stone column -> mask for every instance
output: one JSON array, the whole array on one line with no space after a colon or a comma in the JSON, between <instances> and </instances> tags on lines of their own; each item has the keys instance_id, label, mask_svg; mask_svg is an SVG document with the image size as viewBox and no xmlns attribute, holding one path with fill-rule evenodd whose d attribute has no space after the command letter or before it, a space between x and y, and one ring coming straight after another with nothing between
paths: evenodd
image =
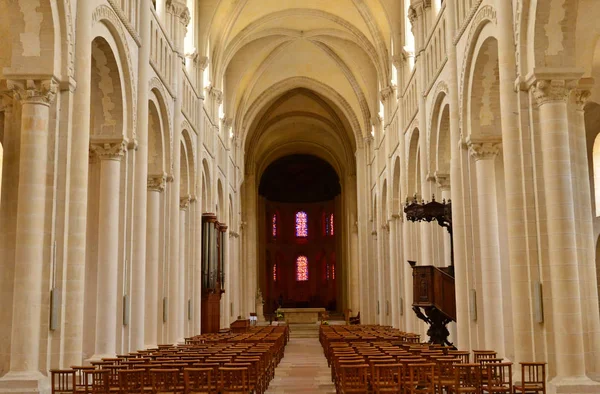
<instances>
[{"instance_id":1,"label":"stone column","mask_svg":"<svg viewBox=\"0 0 600 394\"><path fill-rule=\"evenodd\" d=\"M180 280L179 265L180 258L179 254L180 228L179 222L180 214L180 157L181 125L184 119L182 112L183 90L183 66L184 62L183 47L183 40L190 15L185 4L180 0L171 0L166 3L166 10L169 15L169 19L175 24L172 26L173 40L177 56L174 65L174 79L176 86L177 97L174 107L174 129L172 158L174 179L171 185L171 191L169 205L170 212L169 263L168 329L168 342L175 343L184 337L181 335L183 324L182 317L180 313L182 305L178 305Z\"/></svg>"},{"instance_id":2,"label":"stone column","mask_svg":"<svg viewBox=\"0 0 600 394\"><path fill-rule=\"evenodd\" d=\"M91 150L100 159L100 166L98 236L98 257L97 280L95 354L92 359L96 360L105 357L114 357L116 353L116 347L118 288L119 230L119 214L121 162L127 148L127 142L124 138L114 140L92 141Z\"/></svg>"},{"instance_id":3,"label":"stone column","mask_svg":"<svg viewBox=\"0 0 600 394\"><path fill-rule=\"evenodd\" d=\"M573 204L574 198L572 185L573 169L569 148L569 128L567 114L567 97L576 84L577 75L555 73L546 75L539 73L532 87L532 92L539 106L539 120L543 166L544 193L546 201L547 240L550 275L550 284L552 302L555 375L550 384L559 392L573 392L573 387L589 386L590 390L599 389L586 376L585 355L580 282L578 268L575 213Z\"/></svg>"},{"instance_id":4,"label":"stone column","mask_svg":"<svg viewBox=\"0 0 600 394\"><path fill-rule=\"evenodd\" d=\"M147 231L145 285L146 285L145 300L145 314L144 345L146 348L155 347L158 343L158 312L162 307L158 297L159 278L160 242L160 211L161 195L165 188L166 178L164 174L148 176L147 183Z\"/></svg>"},{"instance_id":5,"label":"stone column","mask_svg":"<svg viewBox=\"0 0 600 394\"><path fill-rule=\"evenodd\" d=\"M579 87L574 93L575 117L577 123L574 127L576 144L575 148L576 156L574 160L578 160L580 186L574 190L580 190L580 200L579 209L581 241L583 247L586 264L580 265L580 275L587 279L585 283L587 296L583 303L583 315L587 317L587 327L588 337L583 344L588 350L586 357L587 370L599 372L600 368L600 352L593 350L594 343L600 343L600 325L598 289L596 279L596 261L595 257L596 249L594 234L594 216L592 208L592 193L590 181L589 160L588 155L580 152L588 152L586 137L584 107L591 94L592 81L582 79L579 83Z\"/></svg>"},{"instance_id":6,"label":"stone column","mask_svg":"<svg viewBox=\"0 0 600 394\"><path fill-rule=\"evenodd\" d=\"M16 229L12 326L12 337L10 351L10 370L1 380L0 388L14 380L18 380L20 386L27 390L35 391L41 387L44 377L39 370L40 343L42 320L42 292L48 291L43 281L43 273L45 269L44 244L46 209L46 180L50 105L54 99L58 87L54 79L43 80L7 81L8 87L21 102L20 156L19 163L18 194L16 216Z\"/></svg>"},{"instance_id":7,"label":"stone column","mask_svg":"<svg viewBox=\"0 0 600 394\"><path fill-rule=\"evenodd\" d=\"M399 304L398 304L400 296L398 291L399 287L399 282L396 281L398 276L397 271L398 267L397 248L397 221L400 215L396 214L392 214L391 220L389 224L389 240L388 244L389 248L389 258L390 274L388 278L386 278L390 283L391 300L390 304L391 312L390 314L391 318L391 325L397 329L399 326Z\"/></svg>"},{"instance_id":8,"label":"stone column","mask_svg":"<svg viewBox=\"0 0 600 394\"><path fill-rule=\"evenodd\" d=\"M178 343L183 343L185 340L185 328L187 324L187 300L185 296L186 294L186 267L187 263L186 242L186 238L188 233L186 225L187 219L187 214L190 204L190 196L180 197L179 226L180 226L178 248L179 246L179 290L177 304L178 315L181 322L178 327Z\"/></svg>"},{"instance_id":9,"label":"stone column","mask_svg":"<svg viewBox=\"0 0 600 394\"><path fill-rule=\"evenodd\" d=\"M471 137L468 141L470 154L475 160L477 187L478 209L481 256L481 270L483 294L482 298L485 324L485 348L496 350L500 357L504 357L504 333L501 270L499 242L498 207L497 201L495 163L495 159L500 152L501 143L499 138Z\"/></svg>"},{"instance_id":10,"label":"stone column","mask_svg":"<svg viewBox=\"0 0 600 394\"><path fill-rule=\"evenodd\" d=\"M193 334L197 335L201 333L201 295L202 273L202 205L200 201L196 199L194 212L195 238L195 259L193 263L194 267L194 286L193 298L194 314L193 318L194 322L193 327ZM201 191L199 191L198 196L202 195ZM201 170L196 173L201 174Z\"/></svg>"},{"instance_id":11,"label":"stone column","mask_svg":"<svg viewBox=\"0 0 600 394\"><path fill-rule=\"evenodd\" d=\"M62 318L63 322L69 322L62 325L63 334L62 349L62 367L82 364L84 315L84 297L87 225L90 128L91 89L92 37L92 13L96 5L91 1L77 2L75 62L75 77L77 86L74 92L71 140L70 166L68 218L68 239L66 265L64 311Z\"/></svg>"},{"instance_id":12,"label":"stone column","mask_svg":"<svg viewBox=\"0 0 600 394\"><path fill-rule=\"evenodd\" d=\"M130 341L129 347L130 351L136 351L144 346L145 338L144 332L145 328L145 304L146 278L145 271L147 262L146 253L147 212L148 182L148 116L150 61L150 45L141 45L139 52L138 66L137 131L136 135L138 144L135 155L135 167L134 190L135 202L133 208L133 257L131 267L131 298ZM149 43L151 35L150 23L151 15L151 2L142 2L140 8L140 39L145 43Z\"/></svg>"}]
</instances>

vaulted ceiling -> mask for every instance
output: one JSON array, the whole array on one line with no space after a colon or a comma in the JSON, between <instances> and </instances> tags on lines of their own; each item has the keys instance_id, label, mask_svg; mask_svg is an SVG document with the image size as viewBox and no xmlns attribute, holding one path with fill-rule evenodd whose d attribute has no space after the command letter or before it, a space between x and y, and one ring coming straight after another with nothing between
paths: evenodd
<instances>
[{"instance_id":1,"label":"vaulted ceiling","mask_svg":"<svg viewBox=\"0 0 600 394\"><path fill-rule=\"evenodd\" d=\"M390 83L390 62L392 39L397 43L401 28L402 0L201 0L199 6L199 35L203 46L198 50L210 59L210 81L213 86L223 91L223 111L226 118L230 119L243 144L247 145L246 137L270 115L265 112L267 108L282 108L274 104L290 91L301 89L312 91L319 99L304 94L306 107L296 99L296 106L289 109L297 118L302 111L308 117L320 117L324 108L328 122L347 124L352 147L370 130L372 118L379 112L378 91ZM322 106L313 106L313 102L321 102Z\"/></svg>"}]
</instances>

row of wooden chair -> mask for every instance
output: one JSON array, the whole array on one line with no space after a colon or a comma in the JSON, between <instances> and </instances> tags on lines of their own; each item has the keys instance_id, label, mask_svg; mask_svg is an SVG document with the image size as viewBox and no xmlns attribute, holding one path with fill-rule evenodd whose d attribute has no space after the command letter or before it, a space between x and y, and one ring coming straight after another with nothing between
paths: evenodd
<instances>
[{"instance_id":1,"label":"row of wooden chair","mask_svg":"<svg viewBox=\"0 0 600 394\"><path fill-rule=\"evenodd\" d=\"M320 336L332 373L332 378L338 393L453 393L545 393L545 363L521 363L522 381L514 385L512 381L512 364L497 357L496 352L489 350L473 350L473 363L470 362L470 352L456 350L450 347L437 345L416 343L412 340L404 341L406 334L388 327L371 326L359 327L350 329L324 327Z\"/></svg>"},{"instance_id":2,"label":"row of wooden chair","mask_svg":"<svg viewBox=\"0 0 600 394\"><path fill-rule=\"evenodd\" d=\"M58 393L86 394L91 393L166 393L215 393L219 392L264 393L273 377L275 368L283 356L288 333L285 327L263 327L254 329L247 333L234 335L228 333L203 335L185 339L187 344L173 345L160 345L156 348L142 350L124 355L92 361L90 366L74 366L68 370L51 370L53 394Z\"/></svg>"}]
</instances>

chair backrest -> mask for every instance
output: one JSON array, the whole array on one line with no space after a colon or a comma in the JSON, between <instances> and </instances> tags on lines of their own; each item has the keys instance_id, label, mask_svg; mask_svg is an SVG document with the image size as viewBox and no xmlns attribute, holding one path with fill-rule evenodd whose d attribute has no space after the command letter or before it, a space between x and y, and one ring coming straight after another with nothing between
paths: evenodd
<instances>
[{"instance_id":1,"label":"chair backrest","mask_svg":"<svg viewBox=\"0 0 600 394\"><path fill-rule=\"evenodd\" d=\"M372 365L372 383L374 387L381 388L392 388L397 387L399 391L400 386L399 384L402 374L402 365L397 363L386 363L388 364L381 363L377 363Z\"/></svg>"},{"instance_id":2,"label":"chair backrest","mask_svg":"<svg viewBox=\"0 0 600 394\"><path fill-rule=\"evenodd\" d=\"M248 393L250 389L249 384L248 370L247 367L219 367L219 391L222 393Z\"/></svg>"},{"instance_id":3,"label":"chair backrest","mask_svg":"<svg viewBox=\"0 0 600 394\"><path fill-rule=\"evenodd\" d=\"M405 383L405 387L408 389L408 393L416 392L421 393L435 393L435 363L417 363L415 364L408 364L409 373L408 375L408 379Z\"/></svg>"},{"instance_id":4,"label":"chair backrest","mask_svg":"<svg viewBox=\"0 0 600 394\"><path fill-rule=\"evenodd\" d=\"M108 394L110 390L109 385L109 378L110 370L103 370L98 369L94 370L84 370L86 384L87 384L86 392L94 394Z\"/></svg>"},{"instance_id":5,"label":"chair backrest","mask_svg":"<svg viewBox=\"0 0 600 394\"><path fill-rule=\"evenodd\" d=\"M490 387L505 387L510 394L512 388L512 362L501 362L499 363L493 362L485 364L487 380L486 384Z\"/></svg>"},{"instance_id":6,"label":"chair backrest","mask_svg":"<svg viewBox=\"0 0 600 394\"><path fill-rule=\"evenodd\" d=\"M145 369L127 369L119 371L119 385L121 393L137 393L142 394L144 391L144 379Z\"/></svg>"},{"instance_id":7,"label":"chair backrest","mask_svg":"<svg viewBox=\"0 0 600 394\"><path fill-rule=\"evenodd\" d=\"M545 394L546 384L546 371L545 369L546 363L542 362L521 362L522 381L523 387L541 388Z\"/></svg>"},{"instance_id":8,"label":"chair backrest","mask_svg":"<svg viewBox=\"0 0 600 394\"><path fill-rule=\"evenodd\" d=\"M473 350L474 360L475 363L479 363L480 359L489 358L497 358L497 353L496 351L488 350Z\"/></svg>"},{"instance_id":9,"label":"chair backrest","mask_svg":"<svg viewBox=\"0 0 600 394\"><path fill-rule=\"evenodd\" d=\"M70 370L50 369L51 377L51 384L52 394L65 393L75 393L76 382L75 381L75 371L71 369Z\"/></svg>"},{"instance_id":10,"label":"chair backrest","mask_svg":"<svg viewBox=\"0 0 600 394\"><path fill-rule=\"evenodd\" d=\"M186 368L184 371L184 380L185 394L196 392L202 392L211 393L217 391L217 382L214 369L209 367L210 368Z\"/></svg>"},{"instance_id":11,"label":"chair backrest","mask_svg":"<svg viewBox=\"0 0 600 394\"><path fill-rule=\"evenodd\" d=\"M152 377L152 392L156 394L156 393L171 392L175 392L179 381L179 369L151 369L150 373Z\"/></svg>"},{"instance_id":12,"label":"chair backrest","mask_svg":"<svg viewBox=\"0 0 600 394\"><path fill-rule=\"evenodd\" d=\"M368 388L367 377L367 373L369 366L363 363L364 364L344 364L340 365L339 369L340 379L340 383L343 393L347 390L353 390L354 393L360 390L365 390L364 393L367 393Z\"/></svg>"},{"instance_id":13,"label":"chair backrest","mask_svg":"<svg viewBox=\"0 0 600 394\"><path fill-rule=\"evenodd\" d=\"M455 389L462 388L474 388L479 389L480 383L480 365L475 363L470 363L466 364L455 364L454 367L455 374L454 387Z\"/></svg>"}]
</instances>

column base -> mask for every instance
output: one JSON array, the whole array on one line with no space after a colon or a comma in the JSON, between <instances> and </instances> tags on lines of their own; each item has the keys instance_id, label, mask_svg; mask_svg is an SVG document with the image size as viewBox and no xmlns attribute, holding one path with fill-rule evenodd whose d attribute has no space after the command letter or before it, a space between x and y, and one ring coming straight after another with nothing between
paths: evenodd
<instances>
[{"instance_id":1,"label":"column base","mask_svg":"<svg viewBox=\"0 0 600 394\"><path fill-rule=\"evenodd\" d=\"M39 393L46 394L51 392L51 385L49 377L44 376L41 372L37 371L17 372L10 371L0 378L0 393L37 394Z\"/></svg>"},{"instance_id":2,"label":"column base","mask_svg":"<svg viewBox=\"0 0 600 394\"><path fill-rule=\"evenodd\" d=\"M578 377L558 377L551 380L548 384L548 393L553 394L565 394L588 393L600 393L600 382L592 380L586 376L582 376Z\"/></svg>"}]
</instances>

